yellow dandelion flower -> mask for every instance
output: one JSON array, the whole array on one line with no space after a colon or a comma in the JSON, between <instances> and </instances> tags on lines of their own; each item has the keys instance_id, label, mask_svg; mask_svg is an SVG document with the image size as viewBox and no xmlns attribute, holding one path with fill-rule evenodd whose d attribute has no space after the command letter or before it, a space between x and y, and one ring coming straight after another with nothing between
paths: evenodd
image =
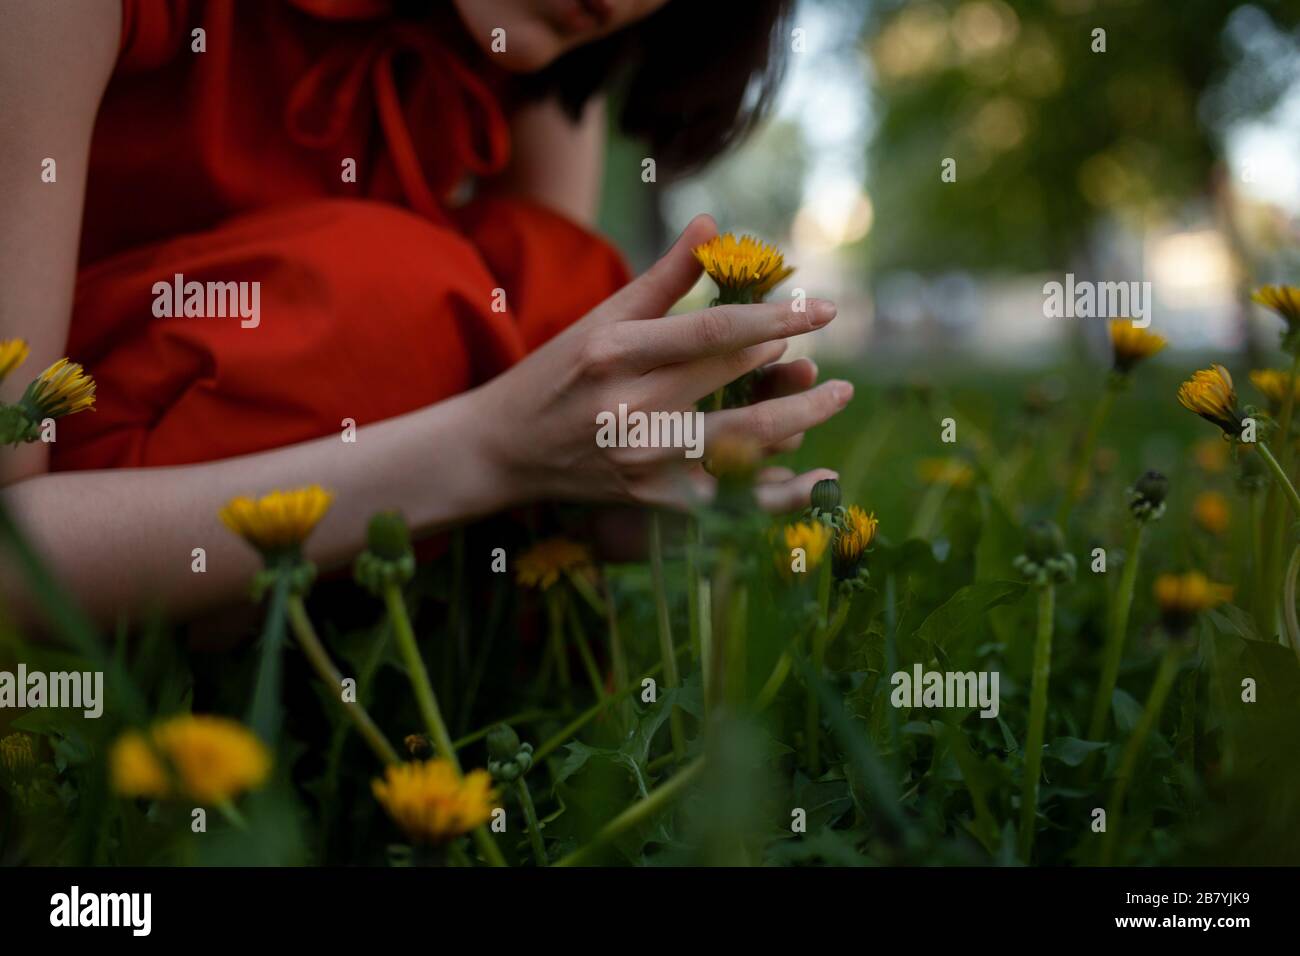
<instances>
[{"instance_id":1,"label":"yellow dandelion flower","mask_svg":"<svg viewBox=\"0 0 1300 956\"><path fill-rule=\"evenodd\" d=\"M1263 286L1251 295L1253 301L1275 311L1282 317L1289 327L1293 328L1300 324L1300 288L1288 285L1282 286Z\"/></svg>"},{"instance_id":2,"label":"yellow dandelion flower","mask_svg":"<svg viewBox=\"0 0 1300 956\"><path fill-rule=\"evenodd\" d=\"M21 339L15 338L14 339L0 340L0 381L4 380L9 373L23 364L29 353L29 348L26 342Z\"/></svg>"},{"instance_id":3,"label":"yellow dandelion flower","mask_svg":"<svg viewBox=\"0 0 1300 956\"><path fill-rule=\"evenodd\" d=\"M109 756L111 780L114 790L123 796L161 798L180 796L211 805L229 800L243 792L260 787L268 777L271 766L271 755L256 736L236 721L211 715L181 715L157 723L146 732L129 731L115 742Z\"/></svg>"},{"instance_id":4,"label":"yellow dandelion flower","mask_svg":"<svg viewBox=\"0 0 1300 956\"><path fill-rule=\"evenodd\" d=\"M1223 534L1228 528L1230 521L1229 501L1221 494L1212 490L1198 494L1193 504L1193 516L1198 525L1204 530L1214 535Z\"/></svg>"},{"instance_id":5,"label":"yellow dandelion flower","mask_svg":"<svg viewBox=\"0 0 1300 956\"><path fill-rule=\"evenodd\" d=\"M974 471L970 464L958 458L925 458L917 463L916 472L919 479L926 484L943 484L956 489L965 489L971 485L975 476Z\"/></svg>"},{"instance_id":6,"label":"yellow dandelion flower","mask_svg":"<svg viewBox=\"0 0 1300 956\"><path fill-rule=\"evenodd\" d=\"M80 364L61 358L41 373L29 386L20 402L37 422L50 418L58 418L94 408L96 382L84 370Z\"/></svg>"},{"instance_id":7,"label":"yellow dandelion flower","mask_svg":"<svg viewBox=\"0 0 1300 956\"><path fill-rule=\"evenodd\" d=\"M1167 338L1135 326L1131 320L1123 319L1114 319L1109 322L1109 334L1113 349L1114 359L1114 368L1121 373L1128 373L1135 365L1161 351L1167 345Z\"/></svg>"},{"instance_id":8,"label":"yellow dandelion flower","mask_svg":"<svg viewBox=\"0 0 1300 956\"><path fill-rule=\"evenodd\" d=\"M298 549L314 529L331 505L334 496L317 485L286 491L273 491L257 499L245 496L236 497L227 503L219 513L220 520L231 530L242 537L265 556L273 556Z\"/></svg>"},{"instance_id":9,"label":"yellow dandelion flower","mask_svg":"<svg viewBox=\"0 0 1300 956\"><path fill-rule=\"evenodd\" d=\"M556 583L562 573L582 570L593 564L590 552L584 545L562 537L555 537L538 543L519 557L516 563L516 578L518 583L524 586L547 590Z\"/></svg>"},{"instance_id":10,"label":"yellow dandelion flower","mask_svg":"<svg viewBox=\"0 0 1300 956\"><path fill-rule=\"evenodd\" d=\"M1216 474L1223 472L1227 468L1229 460L1228 444L1219 437L1203 438L1196 442L1193 448L1193 455L1196 465L1207 473Z\"/></svg>"},{"instance_id":11,"label":"yellow dandelion flower","mask_svg":"<svg viewBox=\"0 0 1300 956\"><path fill-rule=\"evenodd\" d=\"M832 559L834 571L837 578L850 578L856 574L860 563L875 536L878 524L874 513L869 514L860 507L855 505L845 511L841 527L836 532L832 549Z\"/></svg>"},{"instance_id":12,"label":"yellow dandelion flower","mask_svg":"<svg viewBox=\"0 0 1300 956\"><path fill-rule=\"evenodd\" d=\"M732 233L724 233L695 248L693 254L718 286L721 299L725 301L759 301L776 285L793 273L794 269L785 265L783 255L777 248L748 235L737 239Z\"/></svg>"},{"instance_id":13,"label":"yellow dandelion flower","mask_svg":"<svg viewBox=\"0 0 1300 956\"><path fill-rule=\"evenodd\" d=\"M1199 613L1231 599L1233 592L1231 587L1212 582L1198 570L1181 575L1163 574L1156 579L1153 589L1165 627L1175 634L1185 631Z\"/></svg>"},{"instance_id":14,"label":"yellow dandelion flower","mask_svg":"<svg viewBox=\"0 0 1300 956\"><path fill-rule=\"evenodd\" d=\"M870 547L877 532L878 522L874 512L868 513L861 507L853 505L846 510L843 521L845 530L861 538L863 549Z\"/></svg>"},{"instance_id":15,"label":"yellow dandelion flower","mask_svg":"<svg viewBox=\"0 0 1300 956\"><path fill-rule=\"evenodd\" d=\"M800 522L786 525L783 530L784 551L778 550L776 556L777 566L785 572L790 572L793 552L797 548L803 550L806 570L811 571L818 567L832 542L832 530L822 522Z\"/></svg>"},{"instance_id":16,"label":"yellow dandelion flower","mask_svg":"<svg viewBox=\"0 0 1300 956\"><path fill-rule=\"evenodd\" d=\"M1192 378L1179 385L1178 400L1185 407L1221 428L1227 435L1236 436L1240 429L1242 416L1237 406L1237 397L1232 379L1227 369L1217 363L1210 368L1197 371Z\"/></svg>"},{"instance_id":17,"label":"yellow dandelion flower","mask_svg":"<svg viewBox=\"0 0 1300 956\"><path fill-rule=\"evenodd\" d=\"M486 822L491 816L496 799L490 774L484 770L474 770L462 778L450 762L445 758L387 766L384 779L372 781L372 793L389 815L412 840L419 843L440 844L472 830Z\"/></svg>"},{"instance_id":18,"label":"yellow dandelion flower","mask_svg":"<svg viewBox=\"0 0 1300 956\"><path fill-rule=\"evenodd\" d=\"M1300 398L1300 378L1292 381L1290 372L1273 369L1258 369L1250 372L1249 377L1252 383L1267 399L1272 407L1276 409L1284 405L1288 390L1292 392L1294 398Z\"/></svg>"}]
</instances>

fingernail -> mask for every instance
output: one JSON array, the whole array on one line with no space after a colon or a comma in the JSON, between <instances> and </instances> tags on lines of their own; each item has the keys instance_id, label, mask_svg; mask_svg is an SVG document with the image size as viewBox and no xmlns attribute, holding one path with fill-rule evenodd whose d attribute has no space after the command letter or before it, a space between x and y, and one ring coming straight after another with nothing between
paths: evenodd
<instances>
[{"instance_id":1,"label":"fingernail","mask_svg":"<svg viewBox=\"0 0 1300 956\"><path fill-rule=\"evenodd\" d=\"M815 360L810 357L806 357L805 359L809 364L812 368L814 373L814 379L818 373L819 375L819 367L815 361Z\"/></svg>"},{"instance_id":2,"label":"fingernail","mask_svg":"<svg viewBox=\"0 0 1300 956\"><path fill-rule=\"evenodd\" d=\"M831 390L832 394L840 404L845 404L852 399L854 393L854 389L851 383L841 380L835 380L827 384Z\"/></svg>"},{"instance_id":3,"label":"fingernail","mask_svg":"<svg viewBox=\"0 0 1300 956\"><path fill-rule=\"evenodd\" d=\"M830 322L837 314L837 309L834 303L826 300L815 300L812 305L811 314L811 323L814 328L818 328L823 326Z\"/></svg>"}]
</instances>

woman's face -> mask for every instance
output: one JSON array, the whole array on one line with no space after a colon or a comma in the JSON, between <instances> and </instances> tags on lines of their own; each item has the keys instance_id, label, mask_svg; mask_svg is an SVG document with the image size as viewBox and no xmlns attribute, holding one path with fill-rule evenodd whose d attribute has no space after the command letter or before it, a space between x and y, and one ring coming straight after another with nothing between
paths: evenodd
<instances>
[{"instance_id":1,"label":"woman's face","mask_svg":"<svg viewBox=\"0 0 1300 956\"><path fill-rule=\"evenodd\" d=\"M508 70L521 73L540 70L574 48L607 36L661 8L669 0L452 0L463 22L481 48Z\"/></svg>"}]
</instances>

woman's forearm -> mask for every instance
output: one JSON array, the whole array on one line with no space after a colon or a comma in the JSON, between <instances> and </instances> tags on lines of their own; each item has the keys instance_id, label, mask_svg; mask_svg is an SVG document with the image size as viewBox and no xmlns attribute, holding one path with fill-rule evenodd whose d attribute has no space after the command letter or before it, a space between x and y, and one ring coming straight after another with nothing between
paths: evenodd
<instances>
[{"instance_id":1,"label":"woman's forearm","mask_svg":"<svg viewBox=\"0 0 1300 956\"><path fill-rule=\"evenodd\" d=\"M178 467L72 472L41 475L0 490L6 505L30 541L91 614L104 620L119 612L158 604L181 617L243 597L260 562L255 553L219 523L218 510L231 497L318 482L335 495L334 505L309 540L306 554L324 568L342 565L363 547L369 518L377 511L398 508L417 531L432 532L505 507L513 501L482 439L483 431L475 413L477 392L469 392L417 411L358 429L355 443L344 443L340 434L274 450L214 462ZM23 616L34 614L22 578L8 556L0 555L0 589L6 602ZM193 571L195 548L204 548L205 572Z\"/></svg>"}]
</instances>

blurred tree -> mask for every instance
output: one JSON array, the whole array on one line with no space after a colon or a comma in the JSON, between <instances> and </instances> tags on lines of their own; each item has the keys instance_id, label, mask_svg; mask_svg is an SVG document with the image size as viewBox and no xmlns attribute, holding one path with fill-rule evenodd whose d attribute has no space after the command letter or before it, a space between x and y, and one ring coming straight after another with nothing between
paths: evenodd
<instances>
[{"instance_id":1,"label":"blurred tree","mask_svg":"<svg viewBox=\"0 0 1300 956\"><path fill-rule=\"evenodd\" d=\"M1268 109L1299 75L1298 0L1258 0L1253 5L1222 0L1183 0L1176 4L1151 0L887 0L876 7L863 37L877 74L877 129L870 146L871 189L880 225L871 237L871 255L878 269L1024 269L1087 267L1088 240L1096 221L1110 214L1124 220L1170 210L1186 199L1213 193L1220 138L1229 122ZM955 182L941 181L942 162L956 160Z\"/></svg>"}]
</instances>

